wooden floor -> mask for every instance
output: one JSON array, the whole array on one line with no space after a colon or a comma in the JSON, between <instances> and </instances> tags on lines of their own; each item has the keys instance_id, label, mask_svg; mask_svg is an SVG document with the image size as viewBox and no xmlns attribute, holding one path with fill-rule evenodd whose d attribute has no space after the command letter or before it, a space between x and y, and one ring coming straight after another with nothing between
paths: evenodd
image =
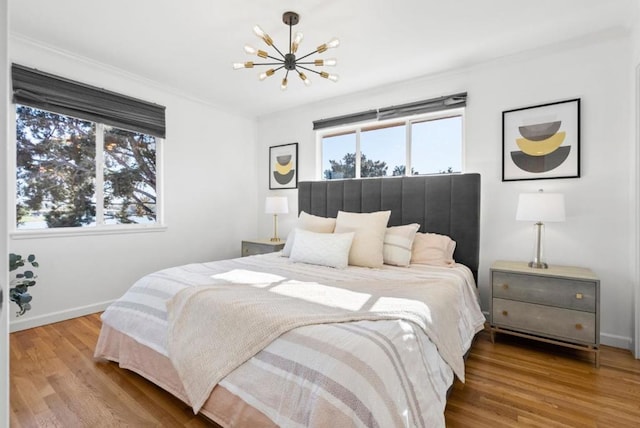
<instances>
[{"instance_id":1,"label":"wooden floor","mask_svg":"<svg viewBox=\"0 0 640 428\"><path fill-rule=\"evenodd\" d=\"M591 353L562 348L498 334L495 345L491 343L488 333L483 332L478 337L467 362L466 383L457 382L449 399L446 411L447 427L499 427L522 426L555 427L640 427L640 360L634 360L629 352L607 347L602 348L600 369L593 368ZM101 323L97 314L11 334L11 396L11 427L116 427L133 426L193 427L212 426L204 419L193 415L189 407L134 373L119 368L114 363L94 363L92 356Z\"/></svg>"}]
</instances>

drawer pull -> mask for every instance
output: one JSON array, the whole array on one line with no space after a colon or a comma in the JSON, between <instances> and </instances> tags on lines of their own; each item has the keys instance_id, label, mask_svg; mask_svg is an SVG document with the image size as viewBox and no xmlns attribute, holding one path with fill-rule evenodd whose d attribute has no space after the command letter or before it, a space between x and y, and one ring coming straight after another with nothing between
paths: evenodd
<instances>
[{"instance_id":1,"label":"drawer pull","mask_svg":"<svg viewBox=\"0 0 640 428\"><path fill-rule=\"evenodd\" d=\"M583 329L583 325L579 323L575 325L575 327L577 330L581 330Z\"/></svg>"},{"instance_id":2,"label":"drawer pull","mask_svg":"<svg viewBox=\"0 0 640 428\"><path fill-rule=\"evenodd\" d=\"M505 283L503 285L502 283L502 288L506 290L509 288L509 284Z\"/></svg>"},{"instance_id":3,"label":"drawer pull","mask_svg":"<svg viewBox=\"0 0 640 428\"><path fill-rule=\"evenodd\" d=\"M581 300L583 299L583 294L581 293L576 293L576 296L575 294L576 299Z\"/></svg>"},{"instance_id":4,"label":"drawer pull","mask_svg":"<svg viewBox=\"0 0 640 428\"><path fill-rule=\"evenodd\" d=\"M508 316L508 311L504 310L502 312L503 317L504 316Z\"/></svg>"}]
</instances>

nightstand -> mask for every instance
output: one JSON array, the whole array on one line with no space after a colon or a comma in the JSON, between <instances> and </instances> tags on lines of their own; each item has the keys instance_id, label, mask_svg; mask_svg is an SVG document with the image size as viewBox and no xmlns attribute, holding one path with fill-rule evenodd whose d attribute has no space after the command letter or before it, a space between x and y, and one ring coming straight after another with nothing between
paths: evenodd
<instances>
[{"instance_id":1,"label":"nightstand","mask_svg":"<svg viewBox=\"0 0 640 428\"><path fill-rule=\"evenodd\" d=\"M284 241L273 242L269 240L243 240L241 248L241 255L242 257L254 255L270 253L282 250L286 242Z\"/></svg>"},{"instance_id":2,"label":"nightstand","mask_svg":"<svg viewBox=\"0 0 640 428\"><path fill-rule=\"evenodd\" d=\"M566 266L551 266L546 269L529 268L526 262L497 261L491 265L490 310L490 329L492 342L496 333L504 333L595 353L595 366L599 368L599 341L600 281L590 269Z\"/></svg>"}]
</instances>

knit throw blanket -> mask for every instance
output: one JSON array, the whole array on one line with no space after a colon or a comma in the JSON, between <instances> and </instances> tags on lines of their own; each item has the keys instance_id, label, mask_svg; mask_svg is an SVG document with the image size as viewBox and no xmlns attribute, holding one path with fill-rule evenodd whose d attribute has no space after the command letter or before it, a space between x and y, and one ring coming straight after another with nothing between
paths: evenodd
<instances>
[{"instance_id":1,"label":"knit throw blanket","mask_svg":"<svg viewBox=\"0 0 640 428\"><path fill-rule=\"evenodd\" d=\"M294 281L260 285L230 284L190 287L179 292L167 304L169 319L168 346L169 356L181 380L194 412L198 412L217 383L233 370L255 355L281 335L295 328L313 324L346 322L364 320L404 319L421 327L437 347L442 357L451 367L460 380L464 381L463 351L458 330L460 315L458 289L450 283L434 280L413 283L341 282L332 285Z\"/></svg>"}]
</instances>

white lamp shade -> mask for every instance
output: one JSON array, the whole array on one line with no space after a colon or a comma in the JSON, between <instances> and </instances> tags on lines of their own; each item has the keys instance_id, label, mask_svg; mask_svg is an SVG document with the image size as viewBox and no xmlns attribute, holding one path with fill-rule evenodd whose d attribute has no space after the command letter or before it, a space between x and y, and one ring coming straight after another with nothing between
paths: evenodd
<instances>
[{"instance_id":1,"label":"white lamp shade","mask_svg":"<svg viewBox=\"0 0 640 428\"><path fill-rule=\"evenodd\" d=\"M287 197L273 196L275 197L267 197L265 203L265 214L288 214L288 202Z\"/></svg>"},{"instance_id":2,"label":"white lamp shade","mask_svg":"<svg viewBox=\"0 0 640 428\"><path fill-rule=\"evenodd\" d=\"M552 193L538 192L536 193L524 193L519 195L518 208L517 206L516 220L540 222L561 222L565 221L565 203L564 194L558 193Z\"/></svg>"}]
</instances>

